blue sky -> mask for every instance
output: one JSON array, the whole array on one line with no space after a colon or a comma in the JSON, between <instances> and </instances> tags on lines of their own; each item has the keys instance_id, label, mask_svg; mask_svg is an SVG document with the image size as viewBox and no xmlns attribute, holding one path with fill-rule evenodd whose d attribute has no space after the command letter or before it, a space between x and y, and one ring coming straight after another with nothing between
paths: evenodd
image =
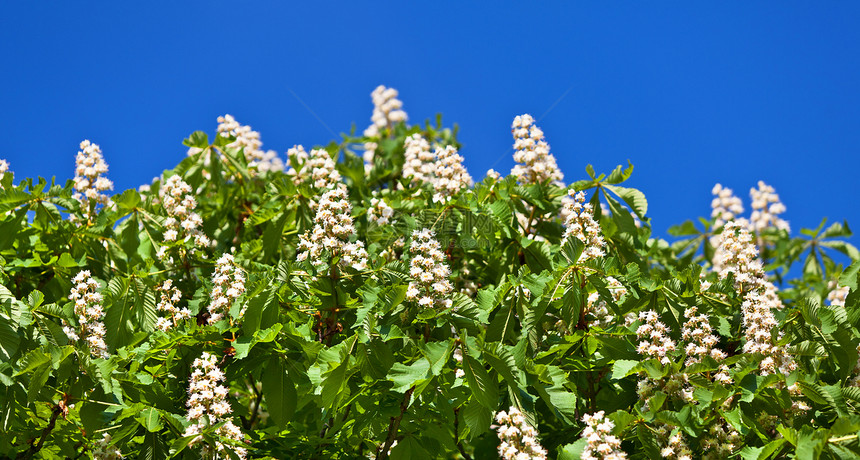
<instances>
[{"instance_id":1,"label":"blue sky","mask_svg":"<svg viewBox=\"0 0 860 460\"><path fill-rule=\"evenodd\" d=\"M663 235L668 226L709 213L710 191L716 181L735 189L749 210L749 190L760 178L774 186L786 205L793 230L816 226L822 216L860 226L856 172L860 163L860 2L761 2L664 2L648 5L625 2L435 2L365 3L355 2L214 2L21 2L5 4L0 26L0 124L5 132L0 157L9 160L17 178L40 175L71 179L78 142L86 138L101 145L118 191L146 183L185 156L181 140L194 130L215 131L217 116L228 112L261 133L264 147L283 153L294 144L324 144L355 123L359 131L368 126L372 107L369 94L378 83L396 87L413 124L443 112L446 124L458 123L468 170L479 179L490 166L505 173L512 168L510 122L517 113L537 116L568 183L584 177L587 163L606 172L630 159L637 168L630 183L647 193L655 231Z\"/></svg>"}]
</instances>

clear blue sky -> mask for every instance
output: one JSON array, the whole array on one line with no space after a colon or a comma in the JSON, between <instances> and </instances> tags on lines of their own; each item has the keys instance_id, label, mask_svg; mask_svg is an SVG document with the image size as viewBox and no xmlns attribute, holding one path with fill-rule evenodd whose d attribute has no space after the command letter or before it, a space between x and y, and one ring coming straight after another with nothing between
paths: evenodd
<instances>
[{"instance_id":1,"label":"clear blue sky","mask_svg":"<svg viewBox=\"0 0 860 460\"><path fill-rule=\"evenodd\" d=\"M479 179L490 166L505 173L512 167L510 121L519 113L536 115L568 182L583 178L586 163L606 172L629 159L637 166L631 184L646 192L657 234L687 218L709 214L710 190L717 181L735 189L749 210L748 190L761 178L775 187L786 205L793 230L816 226L820 218L846 219L860 230L857 176L860 145L860 2L661 2L647 6L631 2L392 2L212 2L24 2L6 3L0 24L0 124L5 132L0 157L9 160L17 176L55 176L62 181L72 177L78 142L86 138L101 145L118 191L145 183L185 157L181 140L194 130L215 131L217 116L228 112L261 133L264 147L283 153L294 144L325 144L339 134L355 123L360 131L370 123L370 91L380 83L397 88L413 124L443 112L447 124L458 123L468 170ZM318 115L318 121L296 96Z\"/></svg>"}]
</instances>

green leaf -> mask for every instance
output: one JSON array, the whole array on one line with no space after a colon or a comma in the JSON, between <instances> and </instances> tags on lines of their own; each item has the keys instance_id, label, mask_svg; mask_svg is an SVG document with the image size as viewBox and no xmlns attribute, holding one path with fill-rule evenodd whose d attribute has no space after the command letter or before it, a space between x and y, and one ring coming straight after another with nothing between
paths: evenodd
<instances>
[{"instance_id":1,"label":"green leaf","mask_svg":"<svg viewBox=\"0 0 860 460\"><path fill-rule=\"evenodd\" d=\"M632 164L628 159L628 167L623 169L621 165L616 166L616 167L605 180L605 183L612 184L616 184L621 183L627 180L631 176L634 168Z\"/></svg>"},{"instance_id":2,"label":"green leaf","mask_svg":"<svg viewBox=\"0 0 860 460\"><path fill-rule=\"evenodd\" d=\"M391 368L388 374L388 380L395 383L393 390L401 393L405 393L409 389L422 381L428 379L432 376L430 372L431 364L426 358L422 358L408 366L401 363L394 363Z\"/></svg>"},{"instance_id":3,"label":"green leaf","mask_svg":"<svg viewBox=\"0 0 860 460\"><path fill-rule=\"evenodd\" d=\"M391 454L389 458L392 460L428 460L433 458L414 437L410 436L398 441L398 444L391 449Z\"/></svg>"},{"instance_id":4,"label":"green leaf","mask_svg":"<svg viewBox=\"0 0 860 460\"><path fill-rule=\"evenodd\" d=\"M490 426L496 409L489 409L476 400L472 400L467 404L462 412L464 420L469 429L470 435L470 439L474 439L486 432Z\"/></svg>"},{"instance_id":5,"label":"green leaf","mask_svg":"<svg viewBox=\"0 0 860 460\"><path fill-rule=\"evenodd\" d=\"M295 385L292 381L282 361L279 357L271 357L262 373L262 389L266 402L268 411L273 420L281 429L285 428L288 422L292 419L296 406L298 397Z\"/></svg>"},{"instance_id":6,"label":"green leaf","mask_svg":"<svg viewBox=\"0 0 860 460\"><path fill-rule=\"evenodd\" d=\"M133 211L136 208L140 206L142 200L137 190L133 189L129 189L111 198L123 215Z\"/></svg>"},{"instance_id":7,"label":"green leaf","mask_svg":"<svg viewBox=\"0 0 860 460\"><path fill-rule=\"evenodd\" d=\"M610 378L613 380L617 380L628 376L636 372L634 369L641 363L639 361L631 360L616 360L613 364Z\"/></svg>"},{"instance_id":8,"label":"green leaf","mask_svg":"<svg viewBox=\"0 0 860 460\"><path fill-rule=\"evenodd\" d=\"M860 260L858 260L853 262L850 266L843 271L839 278L839 284L841 285L850 287L851 291L856 291L858 287L858 273L860 273Z\"/></svg>"},{"instance_id":9,"label":"green leaf","mask_svg":"<svg viewBox=\"0 0 860 460\"><path fill-rule=\"evenodd\" d=\"M209 146L208 137L206 133L202 131L195 131L187 138L183 142L184 145L188 147L195 147L203 149L207 148Z\"/></svg>"},{"instance_id":10,"label":"green leaf","mask_svg":"<svg viewBox=\"0 0 860 460\"><path fill-rule=\"evenodd\" d=\"M51 366L47 363L38 367L34 370L29 382L27 393L27 401L31 404L37 400L38 396L51 374Z\"/></svg>"},{"instance_id":11,"label":"green leaf","mask_svg":"<svg viewBox=\"0 0 860 460\"><path fill-rule=\"evenodd\" d=\"M587 444L587 440L585 438L581 438L572 444L568 444L559 448L558 456L558 460L580 460L583 452Z\"/></svg>"},{"instance_id":12,"label":"green leaf","mask_svg":"<svg viewBox=\"0 0 860 460\"><path fill-rule=\"evenodd\" d=\"M140 411L136 419L148 432L159 432L162 426L160 413L157 408L147 407Z\"/></svg>"},{"instance_id":13,"label":"green leaf","mask_svg":"<svg viewBox=\"0 0 860 460\"><path fill-rule=\"evenodd\" d=\"M421 345L421 352L430 364L430 372L434 375L439 375L449 358L452 350L451 342L430 342Z\"/></svg>"},{"instance_id":14,"label":"green leaf","mask_svg":"<svg viewBox=\"0 0 860 460\"><path fill-rule=\"evenodd\" d=\"M3 357L5 361L9 361L14 356L18 349L20 344L20 338L17 332L17 328L7 316L0 314L0 357Z\"/></svg>"},{"instance_id":15,"label":"green leaf","mask_svg":"<svg viewBox=\"0 0 860 460\"><path fill-rule=\"evenodd\" d=\"M499 403L499 395L498 386L496 382L482 365L476 359L464 353L464 357L462 364L466 379L470 388L472 389L472 396L486 408L494 412L497 408Z\"/></svg>"},{"instance_id":16,"label":"green leaf","mask_svg":"<svg viewBox=\"0 0 860 460\"><path fill-rule=\"evenodd\" d=\"M604 187L610 190L622 199L639 218L644 218L647 212L648 204L644 194L640 191L634 188L629 188L612 185L604 185Z\"/></svg>"}]
</instances>

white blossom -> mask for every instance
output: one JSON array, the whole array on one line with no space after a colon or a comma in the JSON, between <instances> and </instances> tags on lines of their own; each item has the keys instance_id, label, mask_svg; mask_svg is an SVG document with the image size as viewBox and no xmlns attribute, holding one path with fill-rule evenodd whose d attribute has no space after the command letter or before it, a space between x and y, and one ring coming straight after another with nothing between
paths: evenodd
<instances>
[{"instance_id":1,"label":"white blossom","mask_svg":"<svg viewBox=\"0 0 860 460\"><path fill-rule=\"evenodd\" d=\"M288 169L287 174L293 177L293 182L297 185L304 183L308 184L317 189L325 190L336 186L341 183L341 176L336 167L336 163L326 150L322 149L312 149L309 156L301 145L297 145L290 149L287 154L290 159L292 166Z\"/></svg>"},{"instance_id":2,"label":"white blossom","mask_svg":"<svg viewBox=\"0 0 860 460\"><path fill-rule=\"evenodd\" d=\"M719 265L719 277L725 279L731 272L734 277L736 289L743 295L742 310L742 324L747 341L742 349L746 353L762 353L766 358L759 364L763 376L777 371L787 375L796 368L796 364L784 347L776 345L783 333L778 333L775 339L772 335L772 331L778 324L772 310L784 308L776 292L776 287L767 278L750 232L740 224L729 221L724 227L721 237L721 243L716 252L715 265Z\"/></svg>"},{"instance_id":3,"label":"white blossom","mask_svg":"<svg viewBox=\"0 0 860 460\"><path fill-rule=\"evenodd\" d=\"M435 192L433 199L436 202L444 202L448 201L461 190L469 187L472 183L472 179L463 165L463 157L457 153L457 149L450 145L443 148L439 147L435 150L436 163L435 177L433 181Z\"/></svg>"},{"instance_id":4,"label":"white blossom","mask_svg":"<svg viewBox=\"0 0 860 460\"><path fill-rule=\"evenodd\" d=\"M700 444L704 452L703 459L708 460L720 460L731 457L732 454L742 446L743 440L742 436L732 427L724 422L709 426L707 433L701 439Z\"/></svg>"},{"instance_id":5,"label":"white blossom","mask_svg":"<svg viewBox=\"0 0 860 460\"><path fill-rule=\"evenodd\" d=\"M244 442L244 435L231 419L232 408L227 400L228 388L220 384L225 380L225 375L217 365L217 357L204 351L200 358L194 359L188 390L189 398L186 404L188 408L187 418L191 423L182 436L193 436L202 432L207 427L225 421L216 431L219 436L240 442ZM214 447L217 458L226 458L225 453L230 450L244 460L248 451L244 448L230 446L215 440ZM203 458L208 458L212 454L211 450L213 446L204 446ZM188 445L192 446L200 442L201 437L196 437Z\"/></svg>"},{"instance_id":6,"label":"white blossom","mask_svg":"<svg viewBox=\"0 0 860 460\"><path fill-rule=\"evenodd\" d=\"M525 114L515 117L512 126L512 133L515 140L514 146L515 152L513 158L519 164L515 165L511 172L520 182L528 184L542 183L549 180L554 181L559 181L563 180L563 174L558 168L555 157L549 153L549 145L545 142L543 132L536 125L532 115Z\"/></svg>"},{"instance_id":7,"label":"white blossom","mask_svg":"<svg viewBox=\"0 0 860 460\"><path fill-rule=\"evenodd\" d=\"M9 171L9 162L3 159L0 159L0 179L3 179L5 173ZM0 190L3 190L3 186L1 182L0 185Z\"/></svg>"},{"instance_id":8,"label":"white blossom","mask_svg":"<svg viewBox=\"0 0 860 460\"><path fill-rule=\"evenodd\" d=\"M407 114L402 109L403 102L397 99L398 90L380 85L370 93L374 107L371 119L372 123L364 132L365 137L377 137L382 129L391 129L395 123L405 122L408 118Z\"/></svg>"},{"instance_id":9,"label":"white blossom","mask_svg":"<svg viewBox=\"0 0 860 460\"><path fill-rule=\"evenodd\" d=\"M377 138L381 135L382 130L386 129L390 132L394 125L400 122L405 122L408 118L406 112L402 110L402 101L397 99L398 93L396 89L390 88L380 85L371 94L372 101L374 106L373 112L371 118L372 123L364 132L364 137ZM375 155L375 151L379 145L375 142L369 141L363 145L365 152L363 156L365 163L365 172L369 173L373 166Z\"/></svg>"},{"instance_id":10,"label":"white blossom","mask_svg":"<svg viewBox=\"0 0 860 460\"><path fill-rule=\"evenodd\" d=\"M96 441L91 449L91 453L94 460L117 460L123 458L123 457L120 451L115 445L111 445L112 437L107 433L103 433L101 438Z\"/></svg>"},{"instance_id":11,"label":"white blossom","mask_svg":"<svg viewBox=\"0 0 860 460\"><path fill-rule=\"evenodd\" d=\"M621 448L621 440L612 434L614 427L613 422L605 417L604 411L599 411L593 414L585 414L582 419L586 426L580 435L587 443L581 455L581 460L595 460L604 459L608 460L612 459L619 460L627 458L626 454Z\"/></svg>"},{"instance_id":12,"label":"white blossom","mask_svg":"<svg viewBox=\"0 0 860 460\"><path fill-rule=\"evenodd\" d=\"M97 292L99 285L91 276L90 271L82 270L72 280L73 285L68 298L74 302L74 312L79 324L80 329L76 331L69 326L65 326L64 330L71 341L77 341L82 339L86 342L93 357L107 358L110 356L104 339L106 331L103 321L105 311L102 305L102 295Z\"/></svg>"},{"instance_id":13,"label":"white blossom","mask_svg":"<svg viewBox=\"0 0 860 460\"><path fill-rule=\"evenodd\" d=\"M780 200L773 187L759 180L757 188L750 189L750 195L752 199L750 222L753 231L760 234L765 228L773 227L779 230L790 231L789 223L778 216L786 211L786 208Z\"/></svg>"},{"instance_id":14,"label":"white blossom","mask_svg":"<svg viewBox=\"0 0 860 460\"><path fill-rule=\"evenodd\" d=\"M417 302L422 307L450 308L453 303L449 296L453 288L449 280L450 270L445 260L445 254L441 251L439 242L434 239L433 231L426 229L413 231L412 240L409 250L412 255L409 272L411 280L407 289L406 299Z\"/></svg>"},{"instance_id":15,"label":"white blossom","mask_svg":"<svg viewBox=\"0 0 860 460\"><path fill-rule=\"evenodd\" d=\"M373 197L370 202L370 206L368 209L368 219L372 222L380 226L389 225L394 223L393 215L395 211L381 198L377 198Z\"/></svg>"},{"instance_id":16,"label":"white blossom","mask_svg":"<svg viewBox=\"0 0 860 460\"><path fill-rule=\"evenodd\" d=\"M402 174L404 178L409 178L413 184L425 182L432 184L435 176L436 168L436 155L430 150L430 146L428 142L421 134L416 133L407 137L404 143L405 153L405 159Z\"/></svg>"},{"instance_id":17,"label":"white blossom","mask_svg":"<svg viewBox=\"0 0 860 460\"><path fill-rule=\"evenodd\" d=\"M229 311L233 304L240 295L245 292L245 277L243 271L239 267L235 265L233 256L229 254L223 254L216 263L216 268L212 276L214 286L210 295L211 299L208 309L209 315L208 323L212 324L229 317ZM238 315L241 316L244 314L244 306Z\"/></svg>"},{"instance_id":18,"label":"white blossom","mask_svg":"<svg viewBox=\"0 0 860 460\"><path fill-rule=\"evenodd\" d=\"M191 317L191 311L187 308L179 308L175 305L181 300L181 293L178 288L173 285L173 281L169 279L156 288L160 297L158 304L156 306L156 310L163 314L158 319L156 323L156 328L163 331L167 331L179 325L181 321Z\"/></svg>"},{"instance_id":19,"label":"white blossom","mask_svg":"<svg viewBox=\"0 0 860 460\"><path fill-rule=\"evenodd\" d=\"M352 209L348 199L345 186L340 186L329 190L321 197L316 210L313 229L300 236L297 259L299 261L309 260L314 267L321 268L326 266L337 257L339 267L351 267L356 270L363 270L367 268L367 253L362 242L358 241L351 242L350 238L356 234L351 213Z\"/></svg>"},{"instance_id":20,"label":"white blossom","mask_svg":"<svg viewBox=\"0 0 860 460\"><path fill-rule=\"evenodd\" d=\"M166 241L180 241L187 240L192 242L196 247L203 248L212 246L213 242L201 231L202 219L195 211L197 203L190 186L178 175L173 175L164 181L159 191L159 198L168 217L164 222L165 228L164 237Z\"/></svg>"},{"instance_id":21,"label":"white blossom","mask_svg":"<svg viewBox=\"0 0 860 460\"><path fill-rule=\"evenodd\" d=\"M595 259L601 257L605 254L604 249L606 244L603 238L599 224L593 218L593 209L590 203L585 203L585 196L584 192L575 192L571 189L568 193L574 200L565 204L565 209L567 213L567 218L565 224L565 231L563 236L562 245L566 243L567 239L573 236L579 239L584 244L584 249L579 258L579 262Z\"/></svg>"},{"instance_id":22,"label":"white blossom","mask_svg":"<svg viewBox=\"0 0 860 460\"><path fill-rule=\"evenodd\" d=\"M836 280L832 280L828 285L828 291L827 299L830 303L831 306L838 307L844 307L845 303L847 297L850 292L850 287L846 286L838 286L838 282Z\"/></svg>"},{"instance_id":23,"label":"white blossom","mask_svg":"<svg viewBox=\"0 0 860 460\"><path fill-rule=\"evenodd\" d=\"M528 424L523 414L515 407L510 407L508 411L499 411L494 418L497 423L494 427L501 442L498 448L498 452L501 458L510 460L531 459L547 459L547 452L539 443L537 430Z\"/></svg>"},{"instance_id":24,"label":"white blossom","mask_svg":"<svg viewBox=\"0 0 860 460\"><path fill-rule=\"evenodd\" d=\"M242 125L231 115L226 114L217 118L218 123L217 132L219 136L229 139L234 139L226 146L229 148L241 149L249 167L255 169L260 172L275 171L283 171L284 164L275 151L263 151L259 132L253 131L250 126Z\"/></svg>"},{"instance_id":25,"label":"white blossom","mask_svg":"<svg viewBox=\"0 0 860 460\"><path fill-rule=\"evenodd\" d=\"M602 299L598 292L592 292L587 299L587 309L595 319L595 323L602 328L607 328L615 322L615 317L610 310L606 300ZM613 303L618 303L627 293L627 289L615 278L607 275L606 280L607 284L606 288L610 292Z\"/></svg>"},{"instance_id":26,"label":"white blossom","mask_svg":"<svg viewBox=\"0 0 860 460\"><path fill-rule=\"evenodd\" d=\"M76 173L73 181L75 190L73 197L80 202L85 218L89 221L93 221L96 217L98 205L107 205L110 201L108 196L102 192L113 189L113 183L104 176L108 171L108 166L104 160L99 145L91 143L88 139L80 143L80 150L76 157Z\"/></svg>"},{"instance_id":27,"label":"white blossom","mask_svg":"<svg viewBox=\"0 0 860 460\"><path fill-rule=\"evenodd\" d=\"M732 189L723 187L719 182L712 190L712 194L716 197L712 201L711 205L712 209L711 217L715 219L714 228L722 227L726 222L735 220L744 210L741 199L733 194Z\"/></svg>"},{"instance_id":28,"label":"white blossom","mask_svg":"<svg viewBox=\"0 0 860 460\"><path fill-rule=\"evenodd\" d=\"M639 319L645 323L638 327L636 333L640 341L637 348L638 353L651 358L658 359L661 363L665 365L671 362L670 354L675 351L676 347L675 343L669 336L669 331L665 324L660 321L657 313L651 310L640 312Z\"/></svg>"}]
</instances>

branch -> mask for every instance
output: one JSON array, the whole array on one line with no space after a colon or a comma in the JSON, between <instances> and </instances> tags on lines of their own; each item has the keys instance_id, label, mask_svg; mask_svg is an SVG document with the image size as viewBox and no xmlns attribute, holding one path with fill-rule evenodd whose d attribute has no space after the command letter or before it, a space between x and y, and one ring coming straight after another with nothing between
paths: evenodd
<instances>
[{"instance_id":1,"label":"branch","mask_svg":"<svg viewBox=\"0 0 860 460\"><path fill-rule=\"evenodd\" d=\"M43 429L39 441L35 444L31 444L29 449L17 455L15 459L28 459L33 458L38 451L40 451L47 437L51 432L55 426L57 418L63 411L63 407L65 406L64 401L62 401L54 407L48 425Z\"/></svg>"},{"instance_id":2,"label":"branch","mask_svg":"<svg viewBox=\"0 0 860 460\"><path fill-rule=\"evenodd\" d=\"M400 406L401 413L396 417L391 417L386 440L384 444L377 448L377 458L380 460L384 460L388 459L388 453L396 437L399 427L399 426L404 414L408 408L411 397L415 389L414 385L404 394L404 398Z\"/></svg>"}]
</instances>

